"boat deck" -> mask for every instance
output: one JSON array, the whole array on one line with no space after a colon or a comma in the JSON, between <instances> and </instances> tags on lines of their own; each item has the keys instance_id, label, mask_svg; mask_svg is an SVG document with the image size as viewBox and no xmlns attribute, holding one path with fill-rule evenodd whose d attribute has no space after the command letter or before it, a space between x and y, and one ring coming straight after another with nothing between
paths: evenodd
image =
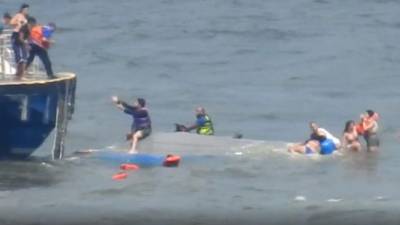
<instances>
[{"instance_id":1,"label":"boat deck","mask_svg":"<svg viewBox=\"0 0 400 225\"><path fill-rule=\"evenodd\" d=\"M50 79L48 78L46 74L42 73L29 73L22 78L21 79L17 79L15 75L8 75L10 74L5 75L0 73L0 86L16 85L43 84L56 82L75 79L75 74L67 72L60 72L55 74L56 78Z\"/></svg>"}]
</instances>

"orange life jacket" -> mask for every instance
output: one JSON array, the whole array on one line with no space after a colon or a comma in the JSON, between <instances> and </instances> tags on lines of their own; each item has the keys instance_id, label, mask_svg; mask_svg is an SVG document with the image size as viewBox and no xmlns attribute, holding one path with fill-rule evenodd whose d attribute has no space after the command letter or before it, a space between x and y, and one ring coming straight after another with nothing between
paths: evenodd
<instances>
[{"instance_id":1,"label":"orange life jacket","mask_svg":"<svg viewBox=\"0 0 400 225\"><path fill-rule=\"evenodd\" d=\"M43 48L45 48L45 44L46 45L43 39L43 29L42 25L36 25L31 29L30 38L32 42L33 43Z\"/></svg>"}]
</instances>

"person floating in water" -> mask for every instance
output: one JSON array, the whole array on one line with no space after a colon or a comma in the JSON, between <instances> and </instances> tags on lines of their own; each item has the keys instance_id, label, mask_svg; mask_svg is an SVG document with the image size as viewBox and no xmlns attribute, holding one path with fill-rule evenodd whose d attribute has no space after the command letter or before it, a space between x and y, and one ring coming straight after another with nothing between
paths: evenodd
<instances>
[{"instance_id":1,"label":"person floating in water","mask_svg":"<svg viewBox=\"0 0 400 225\"><path fill-rule=\"evenodd\" d=\"M141 98L137 98L134 102L133 106L129 105L125 102L120 100L117 96L112 96L112 100L116 105L119 109L128 114L133 116L133 122L131 128L131 132L127 136L127 140L132 140L131 148L129 153L133 154L137 153L136 148L138 141L143 139L150 135L152 130L151 127L151 122L148 110L146 107L146 103L145 99Z\"/></svg>"},{"instance_id":2,"label":"person floating in water","mask_svg":"<svg viewBox=\"0 0 400 225\"><path fill-rule=\"evenodd\" d=\"M352 120L350 120L346 122L345 127L342 138L343 148L345 150L360 151L361 149L361 145L358 138L358 133L357 131L355 122Z\"/></svg>"},{"instance_id":3,"label":"person floating in water","mask_svg":"<svg viewBox=\"0 0 400 225\"><path fill-rule=\"evenodd\" d=\"M362 134L366 142L367 146L367 151L374 151L378 150L380 143L380 141L378 135L378 130L379 128L377 120L379 119L379 115L375 112L372 110L366 110L366 114L362 114L361 117L362 122L361 126Z\"/></svg>"},{"instance_id":4,"label":"person floating in water","mask_svg":"<svg viewBox=\"0 0 400 225\"><path fill-rule=\"evenodd\" d=\"M49 58L47 49L50 47L51 39L50 39L52 35L56 29L56 25L54 23L50 23L47 25L41 25L36 23L36 19L32 17L28 18L28 22L30 30L30 34L29 43L30 47L29 56L27 60L26 68L28 68L33 61L35 56L38 56L42 62L45 68L48 78L55 78L52 68L51 62Z\"/></svg>"},{"instance_id":5,"label":"person floating in water","mask_svg":"<svg viewBox=\"0 0 400 225\"><path fill-rule=\"evenodd\" d=\"M325 129L320 127L314 122L310 122L310 127L311 131L310 138L303 143L294 144L288 148L288 152L294 152L307 154L314 153L327 154L331 154L335 150L339 148L341 144L339 139L338 139Z\"/></svg>"},{"instance_id":6,"label":"person floating in water","mask_svg":"<svg viewBox=\"0 0 400 225\"><path fill-rule=\"evenodd\" d=\"M10 20L10 25L14 28L11 37L11 43L14 54L16 66L16 75L17 79L21 79L25 72L25 64L27 60L27 48L28 50L27 40L29 36L29 30L27 24L28 13L29 5L27 4L22 4L18 13Z\"/></svg>"},{"instance_id":7,"label":"person floating in water","mask_svg":"<svg viewBox=\"0 0 400 225\"><path fill-rule=\"evenodd\" d=\"M203 107L197 107L195 111L196 117L196 122L192 125L187 127L183 125L179 124L175 124L176 127L176 131L180 131L189 132L192 130L196 129L197 134L204 135L214 135L214 131L213 124L211 119L208 115Z\"/></svg>"}]
</instances>

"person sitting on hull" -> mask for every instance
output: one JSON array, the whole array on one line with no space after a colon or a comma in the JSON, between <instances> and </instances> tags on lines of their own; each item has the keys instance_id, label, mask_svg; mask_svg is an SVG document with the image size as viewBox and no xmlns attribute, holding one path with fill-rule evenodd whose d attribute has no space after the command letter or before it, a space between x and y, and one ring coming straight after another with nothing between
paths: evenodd
<instances>
[{"instance_id":1,"label":"person sitting on hull","mask_svg":"<svg viewBox=\"0 0 400 225\"><path fill-rule=\"evenodd\" d=\"M112 99L113 103L120 109L127 114L132 115L133 121L131 127L131 132L127 136L127 140L132 140L131 148L128 153L133 154L137 153L136 148L138 141L143 139L150 135L152 130L151 127L151 121L148 110L146 107L146 103L145 99L141 98L137 98L131 106L125 102L120 100L117 96L113 96Z\"/></svg>"},{"instance_id":2,"label":"person sitting on hull","mask_svg":"<svg viewBox=\"0 0 400 225\"><path fill-rule=\"evenodd\" d=\"M189 132L192 130L196 129L196 133L202 135L214 135L214 132L213 123L210 117L206 112L206 110L202 107L198 107L195 109L196 119L195 123L187 127L183 125L179 124L175 124L176 128L176 131L180 131Z\"/></svg>"},{"instance_id":3,"label":"person sitting on hull","mask_svg":"<svg viewBox=\"0 0 400 225\"><path fill-rule=\"evenodd\" d=\"M320 127L314 122L310 122L310 126L311 132L310 138L303 143L294 144L288 148L288 152L295 152L308 154L313 153L319 153L324 155L327 154L331 154L335 150L340 148L340 140L335 137L329 132L325 129Z\"/></svg>"}]
</instances>

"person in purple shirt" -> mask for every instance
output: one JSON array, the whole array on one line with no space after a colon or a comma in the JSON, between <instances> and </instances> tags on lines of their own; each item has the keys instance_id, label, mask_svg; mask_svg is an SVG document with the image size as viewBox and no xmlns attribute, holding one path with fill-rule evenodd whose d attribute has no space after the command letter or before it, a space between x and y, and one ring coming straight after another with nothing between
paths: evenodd
<instances>
[{"instance_id":1,"label":"person in purple shirt","mask_svg":"<svg viewBox=\"0 0 400 225\"><path fill-rule=\"evenodd\" d=\"M120 100L117 96L112 96L112 100L116 105L120 109L125 113L132 116L133 120L131 127L131 132L127 136L127 140L132 140L131 148L129 153L133 154L137 153L136 148L138 141L143 139L151 134L152 129L151 128L151 121L148 110L145 106L146 106L146 101L142 98L138 98L135 100L133 105L130 105L125 102Z\"/></svg>"}]
</instances>

